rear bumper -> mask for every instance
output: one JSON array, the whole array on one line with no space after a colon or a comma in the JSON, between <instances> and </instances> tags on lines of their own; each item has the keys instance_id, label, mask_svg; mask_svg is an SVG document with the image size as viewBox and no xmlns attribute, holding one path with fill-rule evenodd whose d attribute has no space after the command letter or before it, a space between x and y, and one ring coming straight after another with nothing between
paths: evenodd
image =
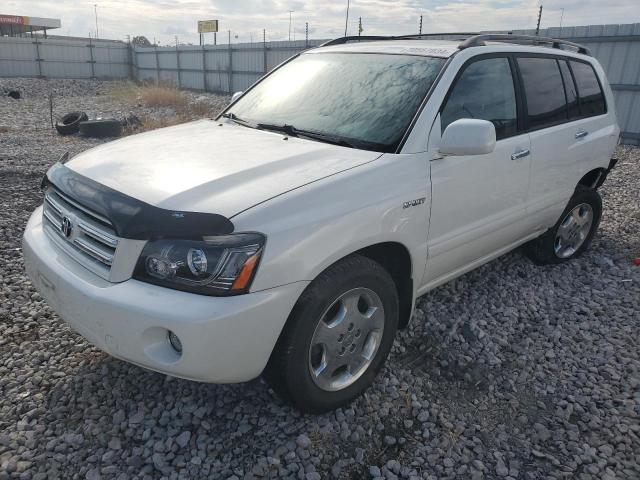
<instances>
[{"instance_id":1,"label":"rear bumper","mask_svg":"<svg viewBox=\"0 0 640 480\"><path fill-rule=\"evenodd\" d=\"M209 297L164 288L131 279L121 283L110 283L90 272L70 258L52 242L42 228L40 208L35 211L27 225L23 240L24 261L28 275L37 289L56 312L74 329L94 345L117 358L166 374L198 381L224 383L247 381L259 375L264 368L291 309L308 282L299 282L254 293L231 297ZM169 329L179 337L182 344L182 354L178 354L171 346L166 338Z\"/></svg>"}]
</instances>

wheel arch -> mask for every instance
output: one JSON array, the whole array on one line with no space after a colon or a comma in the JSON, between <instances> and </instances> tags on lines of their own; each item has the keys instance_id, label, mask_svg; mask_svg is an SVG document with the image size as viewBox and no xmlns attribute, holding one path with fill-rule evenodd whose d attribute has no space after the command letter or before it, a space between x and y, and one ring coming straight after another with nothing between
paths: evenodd
<instances>
[{"instance_id":1,"label":"wheel arch","mask_svg":"<svg viewBox=\"0 0 640 480\"><path fill-rule=\"evenodd\" d=\"M404 244L394 241L386 241L367 246L351 252L337 259L320 271L300 294L283 325L266 366L265 371L269 369L273 361L273 356L276 351L298 305L300 300L316 278L339 262L353 255L360 255L368 258L380 264L391 276L397 288L399 303L399 316L398 329L405 329L408 325L413 311L414 299L414 294L412 272L412 258L409 250Z\"/></svg>"},{"instance_id":2,"label":"wheel arch","mask_svg":"<svg viewBox=\"0 0 640 480\"><path fill-rule=\"evenodd\" d=\"M383 266L391 276L397 288L399 303L399 315L400 315L398 327L402 329L406 328L410 320L413 309L414 294L412 271L412 262L411 255L406 246L398 242L384 242L365 247L353 253L367 257Z\"/></svg>"},{"instance_id":3,"label":"wheel arch","mask_svg":"<svg viewBox=\"0 0 640 480\"><path fill-rule=\"evenodd\" d=\"M391 276L396 286L398 294L400 315L398 327L401 329L408 325L413 309L414 293L412 269L412 256L407 246L402 243L395 241L383 241L381 242L372 244L347 253L334 260L317 273L311 281L312 282L324 272L339 262L352 255L360 255L368 258L380 264ZM299 296L302 297L304 292Z\"/></svg>"},{"instance_id":4,"label":"wheel arch","mask_svg":"<svg viewBox=\"0 0 640 480\"><path fill-rule=\"evenodd\" d=\"M582 176L578 183L578 185L584 186L589 188L596 189L600 187L604 181L608 172L607 168L599 167L591 170Z\"/></svg>"}]
</instances>

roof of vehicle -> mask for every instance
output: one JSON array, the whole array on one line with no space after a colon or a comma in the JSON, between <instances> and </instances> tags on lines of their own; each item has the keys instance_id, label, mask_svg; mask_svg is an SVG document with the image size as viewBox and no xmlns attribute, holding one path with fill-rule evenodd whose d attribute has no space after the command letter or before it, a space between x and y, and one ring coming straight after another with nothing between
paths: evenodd
<instances>
[{"instance_id":1,"label":"roof of vehicle","mask_svg":"<svg viewBox=\"0 0 640 480\"><path fill-rule=\"evenodd\" d=\"M458 50L459 41L437 40L384 40L380 41L367 41L338 44L340 45L321 46L309 51L309 53L326 52L341 52L356 53L354 52L369 53L408 54L422 56L432 56L444 58L448 58Z\"/></svg>"},{"instance_id":2,"label":"roof of vehicle","mask_svg":"<svg viewBox=\"0 0 640 480\"><path fill-rule=\"evenodd\" d=\"M400 54L427 56L446 58L463 49L474 47L503 47L499 51L504 51L504 46L513 51L536 53L542 50L548 53L573 55L578 54L591 55L586 47L564 40L549 38L518 35L490 34L475 35L471 34L443 34L442 37L451 36L459 37L454 39L426 38L420 36L410 37L361 37L345 37L330 41L316 48L309 51L309 53L329 52L362 53L377 53Z\"/></svg>"}]
</instances>

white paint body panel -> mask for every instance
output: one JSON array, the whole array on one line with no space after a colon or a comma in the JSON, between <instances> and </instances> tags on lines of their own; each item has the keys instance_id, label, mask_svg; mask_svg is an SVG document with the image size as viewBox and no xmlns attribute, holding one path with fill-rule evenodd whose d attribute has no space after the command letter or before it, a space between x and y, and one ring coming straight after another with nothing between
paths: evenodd
<instances>
[{"instance_id":1,"label":"white paint body panel","mask_svg":"<svg viewBox=\"0 0 640 480\"><path fill-rule=\"evenodd\" d=\"M610 87L603 81L609 110L605 115L498 141L493 153L442 157L438 152L441 138L439 108L459 68L474 55L496 52L543 52L557 54L558 50L508 45L496 45L459 50L451 59L413 125L399 154L384 154L347 148L250 129L227 122L201 121L138 135L109 143L79 155L67 164L71 169L109 187L162 208L223 214L231 218L237 231L260 231L268 238L250 294L224 298L200 296L127 279L111 284L80 266L49 240L42 230L39 209L33 214L24 234L24 255L28 273L36 287L67 322L99 347L117 357L166 374L208 382L245 381L261 373L292 308L306 286L332 263L364 247L385 242L401 243L410 254L415 297L538 236L555 222L582 175L594 169L607 167L619 135ZM449 42L406 41L329 47L336 51L381 51L449 57L457 51ZM182 340L185 355L179 360L170 356L165 330L175 331ZM532 155L513 161L509 156L521 148L530 148ZM590 131L587 137L579 141L573 137L579 127ZM594 60L599 76L604 79L603 71ZM565 52L567 56L586 57Z\"/></svg>"},{"instance_id":2,"label":"white paint body panel","mask_svg":"<svg viewBox=\"0 0 640 480\"><path fill-rule=\"evenodd\" d=\"M171 375L199 381L224 383L246 381L261 374L290 310L308 282L295 282L281 287L241 296L220 298L192 294L154 286L131 279L121 283L109 283L78 264L51 242L42 229L41 211L40 207L33 214L27 226L23 243L26 270L34 285L55 311L75 330L96 346L114 356L153 370ZM183 343L183 356L175 358L166 339L166 330L174 331Z\"/></svg>"},{"instance_id":3,"label":"white paint body panel","mask_svg":"<svg viewBox=\"0 0 640 480\"><path fill-rule=\"evenodd\" d=\"M165 209L216 213L229 217L260 202L302 185L373 160L381 154L294 138L284 139L280 134L252 129L224 121L201 120L172 127L151 131L110 142L82 153L66 163L69 168L106 186L148 203Z\"/></svg>"}]
</instances>

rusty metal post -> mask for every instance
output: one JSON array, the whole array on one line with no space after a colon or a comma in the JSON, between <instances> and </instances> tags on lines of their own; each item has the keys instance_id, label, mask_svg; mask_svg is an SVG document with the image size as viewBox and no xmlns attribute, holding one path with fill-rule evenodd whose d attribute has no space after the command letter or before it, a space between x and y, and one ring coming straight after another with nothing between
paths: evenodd
<instances>
[{"instance_id":1,"label":"rusty metal post","mask_svg":"<svg viewBox=\"0 0 640 480\"><path fill-rule=\"evenodd\" d=\"M203 41L202 50L202 57L203 79L203 88L206 93L208 91L207 80L207 71L206 56L206 52L204 43Z\"/></svg>"},{"instance_id":2,"label":"rusty metal post","mask_svg":"<svg viewBox=\"0 0 640 480\"><path fill-rule=\"evenodd\" d=\"M231 29L228 32L228 86L229 94L232 95L233 93L233 56L231 42Z\"/></svg>"},{"instance_id":3,"label":"rusty metal post","mask_svg":"<svg viewBox=\"0 0 640 480\"><path fill-rule=\"evenodd\" d=\"M39 41L37 36L37 34L35 38L36 54L36 60L38 67L38 75L39 77L43 77L42 60L40 53L39 45Z\"/></svg>"},{"instance_id":4,"label":"rusty metal post","mask_svg":"<svg viewBox=\"0 0 640 480\"><path fill-rule=\"evenodd\" d=\"M265 75L268 71L267 54L266 29L263 29L263 59L264 71Z\"/></svg>"},{"instance_id":5,"label":"rusty metal post","mask_svg":"<svg viewBox=\"0 0 640 480\"><path fill-rule=\"evenodd\" d=\"M91 37L89 37L89 43L88 47L89 47L90 58L89 62L91 66L91 78L94 79L95 77L95 68L94 64L95 64L94 58L93 45Z\"/></svg>"},{"instance_id":6,"label":"rusty metal post","mask_svg":"<svg viewBox=\"0 0 640 480\"><path fill-rule=\"evenodd\" d=\"M178 43L178 38L176 35L176 56L177 74L177 78L178 88L181 88L181 84L180 65L180 55Z\"/></svg>"},{"instance_id":7,"label":"rusty metal post","mask_svg":"<svg viewBox=\"0 0 640 480\"><path fill-rule=\"evenodd\" d=\"M160 84L160 69L158 52L157 48L157 44L154 43L154 49L156 64L156 84Z\"/></svg>"}]
</instances>

